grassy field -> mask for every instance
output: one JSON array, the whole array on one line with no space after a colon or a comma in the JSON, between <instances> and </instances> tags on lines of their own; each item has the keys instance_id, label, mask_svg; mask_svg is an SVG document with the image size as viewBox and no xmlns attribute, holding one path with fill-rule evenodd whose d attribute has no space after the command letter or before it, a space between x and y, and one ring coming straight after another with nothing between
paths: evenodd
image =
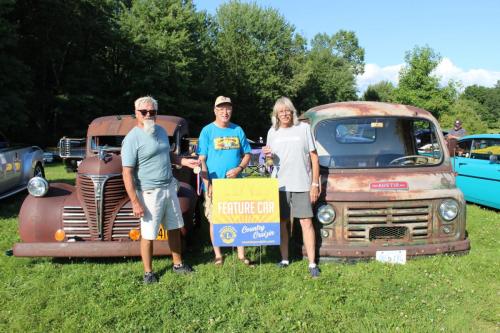
<instances>
[{"instance_id":1,"label":"grassy field","mask_svg":"<svg viewBox=\"0 0 500 333\"><path fill-rule=\"evenodd\" d=\"M393 266L374 262L359 263L354 265L327 263L321 264L322 274L319 279L309 279L306 261L295 261L287 270L279 270L274 264L279 255L276 247L250 249L251 257L261 263L252 269L237 263L235 254L229 249L224 267L218 268L211 264L212 256L205 229L199 231L200 244L186 255L187 261L195 267L196 273L189 276L178 276L171 272L171 260L167 257L154 259L155 270L160 273L160 282L155 285L142 285L142 263L136 259L96 260L92 259L68 260L19 258L2 255L18 241L17 226L17 215L25 193L0 202L0 332L62 332L81 331L104 332L112 331L129 332L196 332L203 331L246 332L250 331L267 332L496 332L500 330L499 235L500 213L473 205L468 206L468 229L473 248L467 256L436 256L413 260L404 265ZM46 171L48 178L71 181L75 175L65 173L61 166L49 166Z\"/></svg>"}]
</instances>

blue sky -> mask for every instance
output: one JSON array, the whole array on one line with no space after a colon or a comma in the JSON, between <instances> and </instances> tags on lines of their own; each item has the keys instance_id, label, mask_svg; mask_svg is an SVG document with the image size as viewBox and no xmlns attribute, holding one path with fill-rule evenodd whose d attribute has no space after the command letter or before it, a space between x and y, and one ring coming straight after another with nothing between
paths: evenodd
<instances>
[{"instance_id":1,"label":"blue sky","mask_svg":"<svg viewBox=\"0 0 500 333\"><path fill-rule=\"evenodd\" d=\"M272 7L278 10L287 20L295 26L297 32L310 39L317 33L325 32L331 35L341 29L354 31L359 39L360 46L365 49L365 74L358 78L358 90L363 91L368 84L377 82L383 79L397 83L397 75L404 61L405 52L409 51L416 45L423 46L428 45L443 57L443 61L437 69L435 74L442 78L443 84L451 79L460 81L465 86L476 84L492 87L500 77L500 0L419 0L415 1L405 0L374 0L370 1L324 0L294 1L288 0L260 0L255 2L264 7ZM217 6L228 1L220 0L193 0L198 9L215 14Z\"/></svg>"}]
</instances>

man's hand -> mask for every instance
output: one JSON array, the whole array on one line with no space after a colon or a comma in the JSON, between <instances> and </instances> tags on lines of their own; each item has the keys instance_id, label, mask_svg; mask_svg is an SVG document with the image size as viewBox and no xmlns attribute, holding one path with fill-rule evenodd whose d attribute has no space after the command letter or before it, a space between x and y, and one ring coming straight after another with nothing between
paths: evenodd
<instances>
[{"instance_id":1,"label":"man's hand","mask_svg":"<svg viewBox=\"0 0 500 333\"><path fill-rule=\"evenodd\" d=\"M238 166L238 167L228 170L226 174L226 178L236 178L238 174L242 171L242 168Z\"/></svg>"},{"instance_id":2,"label":"man's hand","mask_svg":"<svg viewBox=\"0 0 500 333\"><path fill-rule=\"evenodd\" d=\"M138 201L131 201L132 205L134 217L143 217L144 215L144 210L142 204Z\"/></svg>"},{"instance_id":3,"label":"man's hand","mask_svg":"<svg viewBox=\"0 0 500 333\"><path fill-rule=\"evenodd\" d=\"M183 158L182 157L180 162L182 166L185 166L190 168L193 169L196 167L198 167L200 164L199 160L195 159Z\"/></svg>"},{"instance_id":4,"label":"man's hand","mask_svg":"<svg viewBox=\"0 0 500 333\"><path fill-rule=\"evenodd\" d=\"M311 186L310 195L310 199L313 204L318 200L319 194L319 187L317 186Z\"/></svg>"}]
</instances>

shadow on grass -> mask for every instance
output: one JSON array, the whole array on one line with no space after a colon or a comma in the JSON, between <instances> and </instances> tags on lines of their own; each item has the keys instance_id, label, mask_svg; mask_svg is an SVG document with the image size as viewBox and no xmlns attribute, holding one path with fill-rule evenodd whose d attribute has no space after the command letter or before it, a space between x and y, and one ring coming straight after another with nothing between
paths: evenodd
<instances>
[{"instance_id":1,"label":"shadow on grass","mask_svg":"<svg viewBox=\"0 0 500 333\"><path fill-rule=\"evenodd\" d=\"M213 263L215 258L209 234L209 224L203 216L201 223L195 228L184 255L188 263L192 265L207 264ZM245 247L245 256L257 264L276 263L281 259L280 255L279 246L264 246L250 247L249 246ZM237 251L236 247L222 247L221 250L223 257L226 258L237 255Z\"/></svg>"},{"instance_id":2,"label":"shadow on grass","mask_svg":"<svg viewBox=\"0 0 500 333\"><path fill-rule=\"evenodd\" d=\"M23 191L4 199L0 200L0 219L17 218L22 204L24 200L28 194L27 191Z\"/></svg>"},{"instance_id":3,"label":"shadow on grass","mask_svg":"<svg viewBox=\"0 0 500 333\"><path fill-rule=\"evenodd\" d=\"M79 258L61 258L52 258L51 261L58 264L76 264L74 263L85 264L87 263L92 264L111 264L131 262L136 262L141 261L141 257L101 257L83 258L77 257Z\"/></svg>"},{"instance_id":4,"label":"shadow on grass","mask_svg":"<svg viewBox=\"0 0 500 333\"><path fill-rule=\"evenodd\" d=\"M497 209L493 207L481 205L481 204L471 202L467 202L467 204L476 206L481 209L485 209L484 210L493 212L500 213L500 209Z\"/></svg>"}]
</instances>

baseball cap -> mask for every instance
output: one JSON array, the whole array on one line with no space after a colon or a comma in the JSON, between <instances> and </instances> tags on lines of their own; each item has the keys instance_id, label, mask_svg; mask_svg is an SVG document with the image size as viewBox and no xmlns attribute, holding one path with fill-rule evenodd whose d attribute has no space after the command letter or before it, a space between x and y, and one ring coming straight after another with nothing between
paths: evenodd
<instances>
[{"instance_id":1,"label":"baseball cap","mask_svg":"<svg viewBox=\"0 0 500 333\"><path fill-rule=\"evenodd\" d=\"M222 96L218 96L215 101L215 102L214 106L216 107L221 104L227 103L232 105L231 99L228 97Z\"/></svg>"}]
</instances>

